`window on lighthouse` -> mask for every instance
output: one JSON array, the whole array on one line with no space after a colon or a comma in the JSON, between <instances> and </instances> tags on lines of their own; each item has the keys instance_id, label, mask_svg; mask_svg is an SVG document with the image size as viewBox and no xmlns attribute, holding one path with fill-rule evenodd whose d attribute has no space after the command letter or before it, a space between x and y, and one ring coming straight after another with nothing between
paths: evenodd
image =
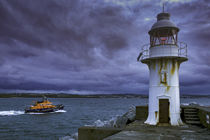
<instances>
[{"instance_id":1,"label":"window on lighthouse","mask_svg":"<svg viewBox=\"0 0 210 140\"><path fill-rule=\"evenodd\" d=\"M164 84L168 83L167 82L167 72L166 71L162 71L161 74L161 78L160 79L161 81L160 82Z\"/></svg>"}]
</instances>

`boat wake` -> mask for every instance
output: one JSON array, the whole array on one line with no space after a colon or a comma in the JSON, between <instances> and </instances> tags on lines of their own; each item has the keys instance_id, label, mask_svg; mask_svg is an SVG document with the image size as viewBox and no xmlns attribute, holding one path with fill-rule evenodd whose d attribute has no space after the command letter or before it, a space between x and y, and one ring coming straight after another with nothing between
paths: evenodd
<instances>
[{"instance_id":1,"label":"boat wake","mask_svg":"<svg viewBox=\"0 0 210 140\"><path fill-rule=\"evenodd\" d=\"M64 113L68 111L65 110L60 110L53 112L54 113Z\"/></svg>"},{"instance_id":2,"label":"boat wake","mask_svg":"<svg viewBox=\"0 0 210 140\"><path fill-rule=\"evenodd\" d=\"M47 113L45 113L26 113L24 114L35 115L45 114Z\"/></svg>"},{"instance_id":3,"label":"boat wake","mask_svg":"<svg viewBox=\"0 0 210 140\"><path fill-rule=\"evenodd\" d=\"M40 114L48 114L46 113L25 113L25 111L19 111L11 110L9 111L0 111L0 116L13 116L27 114L34 114L32 115L37 114L35 115ZM64 113L68 111L63 110L59 110L54 112L49 112L52 113Z\"/></svg>"},{"instance_id":4,"label":"boat wake","mask_svg":"<svg viewBox=\"0 0 210 140\"><path fill-rule=\"evenodd\" d=\"M27 114L38 115L43 114L47 114L51 113L49 114L54 113L64 113L68 111L65 110L58 110L54 112L39 113L24 113Z\"/></svg>"},{"instance_id":5,"label":"boat wake","mask_svg":"<svg viewBox=\"0 0 210 140\"><path fill-rule=\"evenodd\" d=\"M25 112L23 111L17 111L12 110L8 111L0 111L0 116L12 116L25 114Z\"/></svg>"}]
</instances>

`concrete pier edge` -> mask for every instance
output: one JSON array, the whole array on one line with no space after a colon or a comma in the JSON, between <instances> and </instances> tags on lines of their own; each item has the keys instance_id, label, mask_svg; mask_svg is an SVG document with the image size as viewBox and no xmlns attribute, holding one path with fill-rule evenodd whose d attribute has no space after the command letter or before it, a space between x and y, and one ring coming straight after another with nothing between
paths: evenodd
<instances>
[{"instance_id":1,"label":"concrete pier edge","mask_svg":"<svg viewBox=\"0 0 210 140\"><path fill-rule=\"evenodd\" d=\"M138 125L146 127L145 126L144 121L145 121L148 115L148 106L136 106L136 113L135 122L130 125L128 124L126 127L128 128L122 128L102 127L90 127L86 126L84 127L80 127L78 130L78 140L104 140L102 139L109 140L116 139L116 136L115 138L111 138L116 134L116 135L120 135L124 137L130 133L130 135L137 133ZM191 131L195 129L194 127L196 127L196 129L202 129L205 127L209 133L209 138L210 136L210 107L195 105L189 105L187 106L181 106L181 115L182 119L187 127L189 127L189 130L182 130L185 131ZM191 124L186 124L184 113L184 109L185 110L189 109L196 109L197 110L197 114L199 118L200 123L195 126L194 126ZM160 129L168 128L169 125L161 125ZM203 139L205 139L201 136L197 135L198 138ZM150 127L153 128L159 128L156 126ZM202 136L208 135L206 131L205 130L205 135ZM172 127L172 129L177 129L176 127ZM139 129L138 132L141 131ZM143 131L145 131L146 130L142 130ZM192 126L192 130L191 129Z\"/></svg>"}]
</instances>

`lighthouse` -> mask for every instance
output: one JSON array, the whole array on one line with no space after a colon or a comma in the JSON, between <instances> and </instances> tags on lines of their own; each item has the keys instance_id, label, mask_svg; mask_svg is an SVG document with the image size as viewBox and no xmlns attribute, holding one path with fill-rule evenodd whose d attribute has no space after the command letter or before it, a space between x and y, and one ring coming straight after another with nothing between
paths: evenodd
<instances>
[{"instance_id":1,"label":"lighthouse","mask_svg":"<svg viewBox=\"0 0 210 140\"><path fill-rule=\"evenodd\" d=\"M183 42L178 42L178 35L179 29L174 23L170 21L170 14L165 12L164 13L164 9L163 12L158 14L156 24L155 22L149 31L150 43L143 46L138 58L137 59L148 66L149 70L149 98L148 117L145 123L151 125L156 125L166 123L172 125L181 125L182 123L180 116L180 102L179 79L179 69L181 63L188 60L187 55L187 45Z\"/></svg>"}]
</instances>

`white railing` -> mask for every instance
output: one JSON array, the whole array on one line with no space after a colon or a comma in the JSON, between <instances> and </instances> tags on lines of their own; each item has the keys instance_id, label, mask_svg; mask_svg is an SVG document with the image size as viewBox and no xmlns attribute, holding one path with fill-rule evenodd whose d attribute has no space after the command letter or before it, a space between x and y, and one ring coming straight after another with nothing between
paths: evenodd
<instances>
[{"instance_id":1,"label":"white railing","mask_svg":"<svg viewBox=\"0 0 210 140\"><path fill-rule=\"evenodd\" d=\"M143 60L151 57L150 54L150 44L145 44L144 46L143 44L141 51L139 55L138 60ZM178 52L177 56L180 57L187 57L187 44L183 42L178 42L176 46L178 47ZM168 44L167 47L173 47L176 45L172 45ZM157 47L159 46L155 46L153 47Z\"/></svg>"},{"instance_id":2,"label":"white railing","mask_svg":"<svg viewBox=\"0 0 210 140\"><path fill-rule=\"evenodd\" d=\"M149 58L149 52L150 44L145 44L144 46L143 44L141 51L139 55L140 56L140 60Z\"/></svg>"},{"instance_id":3,"label":"white railing","mask_svg":"<svg viewBox=\"0 0 210 140\"><path fill-rule=\"evenodd\" d=\"M178 42L179 52L179 56L182 57L187 57L187 44L183 42Z\"/></svg>"}]
</instances>

